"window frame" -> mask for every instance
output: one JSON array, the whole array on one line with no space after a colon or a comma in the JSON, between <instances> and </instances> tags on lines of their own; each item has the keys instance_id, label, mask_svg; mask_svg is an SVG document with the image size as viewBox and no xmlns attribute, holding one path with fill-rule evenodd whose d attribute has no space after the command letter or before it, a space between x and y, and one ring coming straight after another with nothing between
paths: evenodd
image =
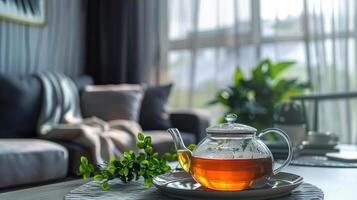
<instances>
[{"instance_id":1,"label":"window frame","mask_svg":"<svg viewBox=\"0 0 357 200\"><path fill-rule=\"evenodd\" d=\"M329 39L343 39L347 40L355 38L356 31L349 30L342 32L331 32L327 34L316 33L314 34L309 34L309 21L308 4L307 0L303 0L303 10L301 14L302 20L302 26L303 32L299 35L284 35L264 36L262 32L262 27L261 4L260 0L250 0L251 16L251 25L250 32L240 33L233 33L227 30L235 27L225 27L220 29L206 30L199 32L195 32L197 29L197 23L193 30L194 33L183 39L169 39L169 25L170 21L168 17L168 13L166 13L166 42L164 55L165 59L164 66L168 66L169 53L172 51L176 51L185 50L190 51L194 54L201 49L210 48L223 48L228 46L235 38L239 38L239 45L243 48L247 46L253 46L257 60L262 59L261 55L262 47L266 44L292 42L299 42L303 43L305 50L305 57L306 69L308 80L311 84L312 77L310 52L311 52L310 45L311 41L325 41ZM187 107L191 109L194 96L194 88L193 81L189 82L189 86ZM190 72L190 81L194 79L195 66L194 61L191 61ZM217 35L225 35L218 40ZM195 41L195 45L192 45L191 41ZM166 76L164 80L168 80ZM197 0L198 3L201 0Z\"/></svg>"}]
</instances>

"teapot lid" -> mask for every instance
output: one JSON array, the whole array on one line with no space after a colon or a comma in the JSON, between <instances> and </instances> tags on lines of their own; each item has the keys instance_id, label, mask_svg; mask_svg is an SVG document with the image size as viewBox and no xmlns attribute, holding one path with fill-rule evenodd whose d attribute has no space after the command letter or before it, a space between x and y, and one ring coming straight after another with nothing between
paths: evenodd
<instances>
[{"instance_id":1,"label":"teapot lid","mask_svg":"<svg viewBox=\"0 0 357 200\"><path fill-rule=\"evenodd\" d=\"M237 118L237 115L235 114L228 114L225 116L225 120L228 122L212 126L206 129L206 132L209 133L242 133L246 134L250 133L254 133L258 130L248 125L247 125L236 123L235 122Z\"/></svg>"}]
</instances>

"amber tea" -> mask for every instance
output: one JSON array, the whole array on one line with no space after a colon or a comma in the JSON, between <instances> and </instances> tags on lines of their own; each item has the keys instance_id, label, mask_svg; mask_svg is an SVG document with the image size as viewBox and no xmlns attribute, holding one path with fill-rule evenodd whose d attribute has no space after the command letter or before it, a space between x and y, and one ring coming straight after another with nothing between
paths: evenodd
<instances>
[{"instance_id":1,"label":"amber tea","mask_svg":"<svg viewBox=\"0 0 357 200\"><path fill-rule=\"evenodd\" d=\"M180 150L175 154L177 154L177 158L181 166L184 171L188 172L190 171L191 159L191 152L186 150Z\"/></svg>"},{"instance_id":2,"label":"amber tea","mask_svg":"<svg viewBox=\"0 0 357 200\"><path fill-rule=\"evenodd\" d=\"M190 171L193 177L202 185L208 188L216 190L223 190L227 191L242 190L249 188L255 181L261 178L271 176L272 174L272 158L244 159L232 159L228 160L218 159L211 159L203 158L191 157L191 164Z\"/></svg>"}]
</instances>

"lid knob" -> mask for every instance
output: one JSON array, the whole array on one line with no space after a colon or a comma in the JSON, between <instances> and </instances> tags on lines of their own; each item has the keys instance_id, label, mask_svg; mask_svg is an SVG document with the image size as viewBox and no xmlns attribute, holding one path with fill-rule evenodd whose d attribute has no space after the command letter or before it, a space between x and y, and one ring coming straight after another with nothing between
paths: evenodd
<instances>
[{"instance_id":1,"label":"lid knob","mask_svg":"<svg viewBox=\"0 0 357 200\"><path fill-rule=\"evenodd\" d=\"M229 113L231 114L227 114L225 117L225 120L230 124L234 123L237 119L237 115L232 113Z\"/></svg>"}]
</instances>

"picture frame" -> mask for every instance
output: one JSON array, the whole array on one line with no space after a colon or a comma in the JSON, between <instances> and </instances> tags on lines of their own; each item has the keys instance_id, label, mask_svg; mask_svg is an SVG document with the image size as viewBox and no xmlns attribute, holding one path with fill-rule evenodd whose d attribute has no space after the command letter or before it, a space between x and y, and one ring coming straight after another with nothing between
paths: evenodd
<instances>
[{"instance_id":1,"label":"picture frame","mask_svg":"<svg viewBox=\"0 0 357 200\"><path fill-rule=\"evenodd\" d=\"M0 0L0 20L4 20L11 21L18 23L30 25L43 26L46 24L47 8L47 0Z\"/></svg>"}]
</instances>

